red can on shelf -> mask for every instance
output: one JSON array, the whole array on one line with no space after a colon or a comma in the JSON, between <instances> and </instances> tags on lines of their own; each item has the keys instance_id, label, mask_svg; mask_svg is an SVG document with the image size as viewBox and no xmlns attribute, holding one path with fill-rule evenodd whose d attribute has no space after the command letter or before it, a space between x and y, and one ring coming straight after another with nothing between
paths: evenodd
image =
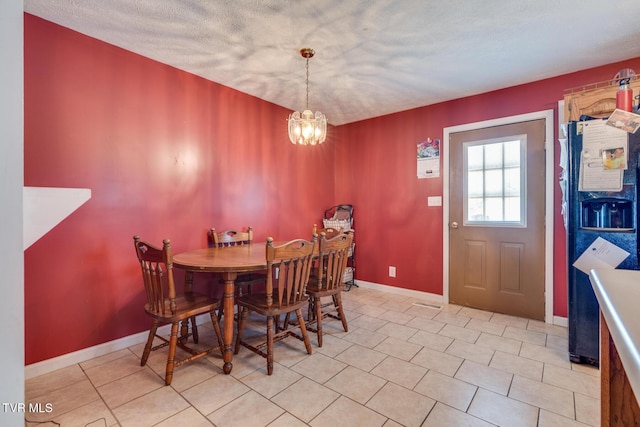
<instances>
[{"instance_id":1,"label":"red can on shelf","mask_svg":"<svg viewBox=\"0 0 640 427\"><path fill-rule=\"evenodd\" d=\"M632 110L633 94L633 90L629 86L630 79L620 79L620 88L616 95L616 108L624 111L631 112Z\"/></svg>"}]
</instances>

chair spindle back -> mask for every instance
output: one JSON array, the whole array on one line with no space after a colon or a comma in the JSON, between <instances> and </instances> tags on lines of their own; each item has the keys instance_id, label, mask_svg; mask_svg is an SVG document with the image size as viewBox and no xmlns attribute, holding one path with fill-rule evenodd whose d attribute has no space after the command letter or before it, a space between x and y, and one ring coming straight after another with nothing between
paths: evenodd
<instances>
[{"instance_id":1,"label":"chair spindle back","mask_svg":"<svg viewBox=\"0 0 640 427\"><path fill-rule=\"evenodd\" d=\"M310 275L317 239L315 234L310 242L300 238L278 246L273 246L273 238L269 237L267 241L266 251L267 269L266 294L268 307L274 305L280 307L296 303L306 297L305 290ZM273 300L274 293L278 299Z\"/></svg>"},{"instance_id":2,"label":"chair spindle back","mask_svg":"<svg viewBox=\"0 0 640 427\"><path fill-rule=\"evenodd\" d=\"M353 239L353 231L349 231L347 234L342 233L330 238L324 233L320 233L320 239L319 252L320 268L318 268L318 282L325 290L332 290L342 286L343 282L342 280L347 264L349 256L349 252Z\"/></svg>"},{"instance_id":3,"label":"chair spindle back","mask_svg":"<svg viewBox=\"0 0 640 427\"><path fill-rule=\"evenodd\" d=\"M211 228L210 233L211 241L214 247L218 247L242 245L251 244L253 241L253 232L252 227L248 227L246 232L235 230L226 230L217 234L215 228Z\"/></svg>"},{"instance_id":4,"label":"chair spindle back","mask_svg":"<svg viewBox=\"0 0 640 427\"><path fill-rule=\"evenodd\" d=\"M146 242L140 240L140 236L134 236L134 243L137 256L141 266L144 285L147 297L148 305L150 311L165 315L168 309L173 314L176 309L175 301L176 295L173 275L172 258L172 251L169 239L163 240L163 248L159 249ZM167 297L170 301L167 307L166 301Z\"/></svg>"}]
</instances>

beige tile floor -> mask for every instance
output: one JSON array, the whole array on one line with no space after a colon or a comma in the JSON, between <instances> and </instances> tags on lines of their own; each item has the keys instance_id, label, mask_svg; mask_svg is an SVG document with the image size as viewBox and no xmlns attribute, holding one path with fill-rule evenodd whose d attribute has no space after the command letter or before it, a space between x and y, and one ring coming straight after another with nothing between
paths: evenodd
<instances>
[{"instance_id":1,"label":"beige tile floor","mask_svg":"<svg viewBox=\"0 0 640 427\"><path fill-rule=\"evenodd\" d=\"M171 387L164 386L163 379L166 354L161 350L153 353L146 367L140 367L141 344L26 381L26 402L52 404L54 413L30 414L27 426L260 426L491 426L599 426L599 371L595 368L570 363L567 354L567 329L535 321L446 304L439 310L414 304L415 298L364 288L343 292L350 332L342 332L339 321L327 321L323 348L318 348L312 334L313 354L307 355L301 342L292 337L276 345L273 376L266 376L266 361L243 347L235 359L231 375L222 374L220 356L214 356L177 368ZM214 339L210 324L200 326L201 342ZM263 331L263 323L250 323L254 331Z\"/></svg>"}]
</instances>

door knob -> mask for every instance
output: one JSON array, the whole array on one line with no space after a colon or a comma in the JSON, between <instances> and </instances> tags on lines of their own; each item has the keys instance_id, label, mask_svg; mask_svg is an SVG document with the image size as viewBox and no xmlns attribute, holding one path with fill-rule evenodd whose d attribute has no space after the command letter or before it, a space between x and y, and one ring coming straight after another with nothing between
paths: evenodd
<instances>
[{"instance_id":1,"label":"door knob","mask_svg":"<svg viewBox=\"0 0 640 427\"><path fill-rule=\"evenodd\" d=\"M451 223L451 228L456 229L457 229L459 225L458 223L454 221L454 222Z\"/></svg>"}]
</instances>

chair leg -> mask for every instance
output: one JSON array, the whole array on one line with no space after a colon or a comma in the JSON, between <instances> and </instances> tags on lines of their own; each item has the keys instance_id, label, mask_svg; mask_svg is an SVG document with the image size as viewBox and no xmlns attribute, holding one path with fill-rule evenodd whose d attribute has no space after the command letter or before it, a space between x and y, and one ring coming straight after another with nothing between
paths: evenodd
<instances>
[{"instance_id":1,"label":"chair leg","mask_svg":"<svg viewBox=\"0 0 640 427\"><path fill-rule=\"evenodd\" d=\"M196 317L194 316L193 315L190 319L192 330L193 340L195 344L198 344L199 340L198 331L196 321Z\"/></svg>"},{"instance_id":2,"label":"chair leg","mask_svg":"<svg viewBox=\"0 0 640 427\"><path fill-rule=\"evenodd\" d=\"M274 325L274 316L267 316L267 326L266 324L267 332L267 371L268 375L271 375L273 371L273 347Z\"/></svg>"},{"instance_id":3,"label":"chair leg","mask_svg":"<svg viewBox=\"0 0 640 427\"><path fill-rule=\"evenodd\" d=\"M322 347L323 343L322 317L322 303L320 298L316 297L314 300L315 309L316 309L315 313L316 327L318 343L318 347Z\"/></svg>"},{"instance_id":4,"label":"chair leg","mask_svg":"<svg viewBox=\"0 0 640 427\"><path fill-rule=\"evenodd\" d=\"M246 320L248 316L248 311L249 311L247 307L243 307L241 313L238 318L238 329L236 337L235 347L234 350L234 354L238 354L240 347Z\"/></svg>"},{"instance_id":5,"label":"chair leg","mask_svg":"<svg viewBox=\"0 0 640 427\"><path fill-rule=\"evenodd\" d=\"M158 321L154 319L150 330L146 345L145 346L141 360L141 366L145 366L151 351L152 346L153 342L157 329L158 325Z\"/></svg>"},{"instance_id":6,"label":"chair leg","mask_svg":"<svg viewBox=\"0 0 640 427\"><path fill-rule=\"evenodd\" d=\"M252 294L252 284L250 283L246 283L237 287L238 291L236 292L238 292L237 297L241 297ZM242 291L247 290L244 292Z\"/></svg>"},{"instance_id":7,"label":"chair leg","mask_svg":"<svg viewBox=\"0 0 640 427\"><path fill-rule=\"evenodd\" d=\"M301 309L297 309L295 312L297 317L299 326L301 331L305 346L308 354L312 354L312 349L310 341Z\"/></svg>"},{"instance_id":8,"label":"chair leg","mask_svg":"<svg viewBox=\"0 0 640 427\"><path fill-rule=\"evenodd\" d=\"M313 299L312 297L309 298L307 314L308 321L312 321L313 320L313 316L315 312L314 308Z\"/></svg>"},{"instance_id":9,"label":"chair leg","mask_svg":"<svg viewBox=\"0 0 640 427\"><path fill-rule=\"evenodd\" d=\"M180 334L180 338L181 342L186 343L188 340L189 320L190 319L184 319L181 323Z\"/></svg>"},{"instance_id":10,"label":"chair leg","mask_svg":"<svg viewBox=\"0 0 640 427\"><path fill-rule=\"evenodd\" d=\"M211 319L214 330L215 333L218 341L220 353L223 358L224 356L224 346L223 341L222 334L219 321L215 312L216 311L211 311L210 314Z\"/></svg>"},{"instance_id":11,"label":"chair leg","mask_svg":"<svg viewBox=\"0 0 640 427\"><path fill-rule=\"evenodd\" d=\"M281 330L286 330L289 328L290 314L292 313L287 313L285 316L283 326ZM278 317L278 321L279 323L279 319Z\"/></svg>"},{"instance_id":12,"label":"chair leg","mask_svg":"<svg viewBox=\"0 0 640 427\"><path fill-rule=\"evenodd\" d=\"M172 381L173 374L175 361L175 355L178 337L178 322L174 322L171 327L171 331L169 347L169 352L166 366L165 385L170 385Z\"/></svg>"},{"instance_id":13,"label":"chair leg","mask_svg":"<svg viewBox=\"0 0 640 427\"><path fill-rule=\"evenodd\" d=\"M337 303L337 307L338 313L342 323L343 328L345 332L348 332L348 327L346 317L344 313L342 302L341 294L336 294L335 299Z\"/></svg>"}]
</instances>

